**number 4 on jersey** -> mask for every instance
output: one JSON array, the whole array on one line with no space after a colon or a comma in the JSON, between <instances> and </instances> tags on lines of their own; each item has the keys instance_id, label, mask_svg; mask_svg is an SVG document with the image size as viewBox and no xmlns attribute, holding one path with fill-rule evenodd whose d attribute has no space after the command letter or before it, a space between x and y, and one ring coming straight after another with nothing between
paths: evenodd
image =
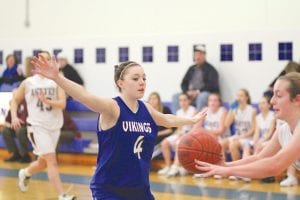
<instances>
[{"instance_id":1,"label":"number 4 on jersey","mask_svg":"<svg viewBox=\"0 0 300 200\"><path fill-rule=\"evenodd\" d=\"M142 145L144 140L144 136L139 136L136 141L134 145L134 147L133 151L136 155L136 153L138 154L138 158L141 159L140 153L143 151Z\"/></svg>"}]
</instances>

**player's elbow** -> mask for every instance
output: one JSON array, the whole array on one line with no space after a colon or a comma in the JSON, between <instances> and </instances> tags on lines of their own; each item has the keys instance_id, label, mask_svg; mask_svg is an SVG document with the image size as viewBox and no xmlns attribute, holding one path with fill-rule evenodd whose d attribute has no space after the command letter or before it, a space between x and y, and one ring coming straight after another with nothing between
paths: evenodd
<instances>
[{"instance_id":1,"label":"player's elbow","mask_svg":"<svg viewBox=\"0 0 300 200\"><path fill-rule=\"evenodd\" d=\"M66 101L63 101L61 104L61 109L65 109L66 107Z\"/></svg>"},{"instance_id":2,"label":"player's elbow","mask_svg":"<svg viewBox=\"0 0 300 200\"><path fill-rule=\"evenodd\" d=\"M62 109L62 110L66 108L66 101L59 101L59 102L55 104L57 105L53 105L57 108L60 109Z\"/></svg>"}]
</instances>

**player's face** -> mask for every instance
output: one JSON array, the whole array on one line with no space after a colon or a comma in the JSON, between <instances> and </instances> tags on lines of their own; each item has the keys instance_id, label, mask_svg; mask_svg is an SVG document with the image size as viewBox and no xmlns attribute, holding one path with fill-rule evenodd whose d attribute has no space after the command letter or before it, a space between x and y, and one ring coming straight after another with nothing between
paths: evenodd
<instances>
[{"instance_id":1,"label":"player's face","mask_svg":"<svg viewBox=\"0 0 300 200\"><path fill-rule=\"evenodd\" d=\"M179 104L180 108L185 110L186 109L189 107L190 103L189 99L188 98L186 95L180 95L179 98Z\"/></svg>"},{"instance_id":2,"label":"player's face","mask_svg":"<svg viewBox=\"0 0 300 200\"><path fill-rule=\"evenodd\" d=\"M289 86L289 82L285 80L277 80L274 86L274 93L272 98L271 101L274 110L276 114L276 117L283 120L287 119L290 115L295 109L295 108L291 99L290 100L290 95L288 91Z\"/></svg>"},{"instance_id":3,"label":"player's face","mask_svg":"<svg viewBox=\"0 0 300 200\"><path fill-rule=\"evenodd\" d=\"M13 56L9 56L7 59L7 67L9 68L13 67L16 63L15 64L15 60Z\"/></svg>"},{"instance_id":4,"label":"player's face","mask_svg":"<svg viewBox=\"0 0 300 200\"><path fill-rule=\"evenodd\" d=\"M208 107L214 111L218 109L220 107L220 103L219 99L217 95L210 95L208 99Z\"/></svg>"},{"instance_id":5,"label":"player's face","mask_svg":"<svg viewBox=\"0 0 300 200\"><path fill-rule=\"evenodd\" d=\"M48 61L52 60L51 59L50 55L44 52L40 53L39 52L39 56L41 56L47 60Z\"/></svg>"},{"instance_id":6,"label":"player's face","mask_svg":"<svg viewBox=\"0 0 300 200\"><path fill-rule=\"evenodd\" d=\"M129 68L125 72L123 80L121 80L119 86L121 87L122 93L126 94L133 98L138 99L142 98L144 95L145 90L146 86L146 76L142 67L140 66L133 66Z\"/></svg>"},{"instance_id":7,"label":"player's face","mask_svg":"<svg viewBox=\"0 0 300 200\"><path fill-rule=\"evenodd\" d=\"M196 64L203 64L205 62L206 58L205 53L197 51L194 53L194 59Z\"/></svg>"},{"instance_id":8,"label":"player's face","mask_svg":"<svg viewBox=\"0 0 300 200\"><path fill-rule=\"evenodd\" d=\"M248 99L244 91L243 90L239 90L237 93L237 99L240 105L241 104L247 104L247 101Z\"/></svg>"},{"instance_id":9,"label":"player's face","mask_svg":"<svg viewBox=\"0 0 300 200\"><path fill-rule=\"evenodd\" d=\"M261 98L260 102L259 103L259 107L260 111L265 112L263 111L268 111L270 109L270 105L267 100L266 98Z\"/></svg>"}]
</instances>

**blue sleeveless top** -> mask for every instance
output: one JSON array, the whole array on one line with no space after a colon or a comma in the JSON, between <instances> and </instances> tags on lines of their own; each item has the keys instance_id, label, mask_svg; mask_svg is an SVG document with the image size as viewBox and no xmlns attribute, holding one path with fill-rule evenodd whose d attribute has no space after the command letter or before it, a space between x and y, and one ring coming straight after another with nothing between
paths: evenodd
<instances>
[{"instance_id":1,"label":"blue sleeveless top","mask_svg":"<svg viewBox=\"0 0 300 200\"><path fill-rule=\"evenodd\" d=\"M158 130L157 126L145 105L142 101L138 101L138 109L136 113L131 111L120 97L113 98L116 100L120 108L120 115L115 125L111 128L107 130L97 130L99 149L97 161L97 167L90 185L93 197L94 200L103 199L110 199L121 200L125 199L132 200L137 199L150 200L154 199L150 191L149 177L150 163L155 143Z\"/></svg>"}]
</instances>

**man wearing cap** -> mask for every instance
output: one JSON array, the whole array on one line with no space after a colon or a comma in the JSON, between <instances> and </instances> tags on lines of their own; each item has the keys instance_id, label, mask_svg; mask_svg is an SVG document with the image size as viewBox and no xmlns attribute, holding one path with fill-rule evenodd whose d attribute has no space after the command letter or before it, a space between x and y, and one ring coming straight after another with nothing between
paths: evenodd
<instances>
[{"instance_id":1,"label":"man wearing cap","mask_svg":"<svg viewBox=\"0 0 300 200\"><path fill-rule=\"evenodd\" d=\"M78 73L68 62L67 55L66 55L63 53L59 53L57 56L58 61L60 68L60 69L66 78L83 86L84 84L83 80Z\"/></svg>"},{"instance_id":2,"label":"man wearing cap","mask_svg":"<svg viewBox=\"0 0 300 200\"><path fill-rule=\"evenodd\" d=\"M62 128L63 132L62 131L59 140L59 144L71 141L73 137L80 138L81 138L82 134L81 134L72 118L66 110L63 110L63 115L64 123ZM84 86L84 84L83 80L75 69L68 63L68 59L67 55L62 52L57 55L57 58L59 65L61 71L67 79L71 80L83 86ZM70 98L69 96L68 99Z\"/></svg>"},{"instance_id":3,"label":"man wearing cap","mask_svg":"<svg viewBox=\"0 0 300 200\"><path fill-rule=\"evenodd\" d=\"M212 65L206 61L206 49L205 45L200 44L194 47L194 58L195 64L189 67L183 79L181 84L181 88L184 93L187 93L191 100L198 110L200 110L207 105L207 100L210 93L215 92L219 92L219 80L218 73ZM174 94L173 99L173 105L174 103L173 112L175 112L178 108L178 96Z\"/></svg>"}]
</instances>

